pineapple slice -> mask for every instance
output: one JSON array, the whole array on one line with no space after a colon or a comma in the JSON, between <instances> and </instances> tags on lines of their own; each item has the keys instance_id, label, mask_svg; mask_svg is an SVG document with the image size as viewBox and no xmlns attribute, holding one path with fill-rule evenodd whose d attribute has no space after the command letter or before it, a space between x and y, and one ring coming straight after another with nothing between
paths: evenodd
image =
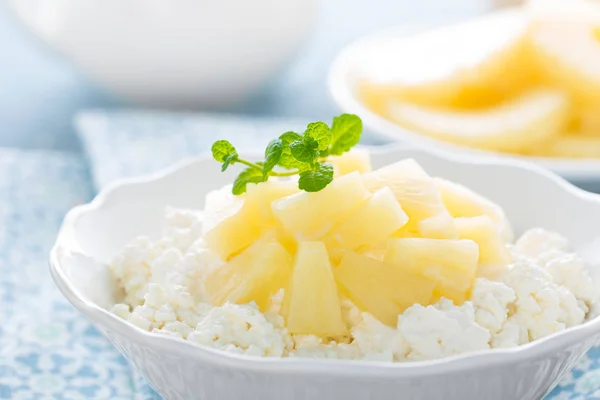
<instances>
[{"instance_id":1,"label":"pineapple slice","mask_svg":"<svg viewBox=\"0 0 600 400\"><path fill-rule=\"evenodd\" d=\"M258 214L254 211L253 207L246 207L247 199L245 195L235 197L231 192L230 185L220 190L209 192L206 197L203 228L203 237L208 247L224 260L228 260L233 254L237 253L251 244L261 236L261 226Z\"/></svg>"},{"instance_id":2,"label":"pineapple slice","mask_svg":"<svg viewBox=\"0 0 600 400\"><path fill-rule=\"evenodd\" d=\"M404 268L411 273L420 275L436 282L436 288L434 294L448 298L459 304L463 302L468 298L477 270L479 253L477 244L470 240L446 240L419 238L406 238L404 239L389 239L387 252L384 258L385 262Z\"/></svg>"},{"instance_id":3,"label":"pineapple slice","mask_svg":"<svg viewBox=\"0 0 600 400\"><path fill-rule=\"evenodd\" d=\"M596 30L600 25L600 5L596 4L589 10L596 13L596 21L586 20L590 15L582 15L580 20L563 21L559 19L545 18L534 22L530 34L532 45L539 67L548 83L568 92L579 102L583 105L596 105L600 100L600 41L596 36Z\"/></svg>"},{"instance_id":4,"label":"pineapple slice","mask_svg":"<svg viewBox=\"0 0 600 400\"><path fill-rule=\"evenodd\" d=\"M370 194L363 184L360 176L357 172L353 172L332 181L326 188L321 191L313 193L302 192L283 198L272 203L273 213L283 228L298 240L315 240L321 238L334 227L346 219L354 212L369 198Z\"/></svg>"},{"instance_id":5,"label":"pineapple slice","mask_svg":"<svg viewBox=\"0 0 600 400\"><path fill-rule=\"evenodd\" d=\"M453 219L448 212L444 212L420 221L418 224L418 230L421 237L436 239L458 239L459 237L458 232L455 226Z\"/></svg>"},{"instance_id":6,"label":"pineapple slice","mask_svg":"<svg viewBox=\"0 0 600 400\"><path fill-rule=\"evenodd\" d=\"M314 241L299 243L291 277L288 287L285 291L281 312L285 319L289 334L310 334L322 337L339 337L347 334L347 328L342 317L341 306L336 285L326 248L322 242Z\"/></svg>"},{"instance_id":7,"label":"pineapple slice","mask_svg":"<svg viewBox=\"0 0 600 400\"><path fill-rule=\"evenodd\" d=\"M396 200L392 191L388 187L384 187L376 192L351 216L346 221L323 237L323 242L326 243L329 253L334 259L338 259L336 252L340 255L343 249L350 249L355 250L362 246L369 246L385 240L408 222L408 217L404 212Z\"/></svg>"},{"instance_id":8,"label":"pineapple slice","mask_svg":"<svg viewBox=\"0 0 600 400\"><path fill-rule=\"evenodd\" d=\"M526 37L527 21L523 13L506 12L447 27L414 36L408 40L392 41L385 47L381 46L369 56L369 62L365 67L363 82L359 82L359 93L367 106L377 113L382 113L385 103L392 99L436 107L449 107L470 108L490 105L509 97L530 83L533 72L527 59Z\"/></svg>"},{"instance_id":9,"label":"pineapple slice","mask_svg":"<svg viewBox=\"0 0 600 400\"><path fill-rule=\"evenodd\" d=\"M600 158L600 138L588 136L561 136L541 146L534 154L545 156L569 158Z\"/></svg>"},{"instance_id":10,"label":"pineapple slice","mask_svg":"<svg viewBox=\"0 0 600 400\"><path fill-rule=\"evenodd\" d=\"M477 277L495 278L507 265L513 261L511 254L502 238L498 227L490 217L484 215L480 216L467 218L456 218L455 222L460 238L471 240L478 244L479 248L479 255Z\"/></svg>"},{"instance_id":11,"label":"pineapple slice","mask_svg":"<svg viewBox=\"0 0 600 400\"><path fill-rule=\"evenodd\" d=\"M455 218L464 217L474 217L482 215L486 215L492 219L499 227L501 231L503 239L507 242L512 242L515 238L511 227L501 207L490 200L466 187L457 183L440 178L434 178L435 182L441 193L442 199L451 216Z\"/></svg>"},{"instance_id":12,"label":"pineapple slice","mask_svg":"<svg viewBox=\"0 0 600 400\"><path fill-rule=\"evenodd\" d=\"M334 275L344 294L362 310L370 313L385 324L396 327L398 315L406 309L416 303L428 305L431 299L435 284L432 280L410 273L398 266L378 261L352 251L348 251L344 253L340 266L334 269Z\"/></svg>"},{"instance_id":13,"label":"pineapple slice","mask_svg":"<svg viewBox=\"0 0 600 400\"><path fill-rule=\"evenodd\" d=\"M566 128L570 117L570 105L568 97L560 91L548 89L535 89L487 109L457 111L427 108L409 103L390 103L387 115L390 119L412 130L432 137L459 145L493 151L512 152L523 152L535 147L538 143L556 136Z\"/></svg>"},{"instance_id":14,"label":"pineapple slice","mask_svg":"<svg viewBox=\"0 0 600 400\"><path fill-rule=\"evenodd\" d=\"M356 149L356 148L339 156L329 158L327 161L334 166L335 177L339 177L355 171L361 173L369 172L372 170L369 152L365 149Z\"/></svg>"},{"instance_id":15,"label":"pineapple slice","mask_svg":"<svg viewBox=\"0 0 600 400\"><path fill-rule=\"evenodd\" d=\"M271 180L263 183L248 185L246 194L239 196L233 196L230 186L217 191L210 192L206 197L205 220L203 227L204 239L210 249L219 255L223 260L227 260L254 242L264 233L276 224L271 209L271 203L275 200L288 196L299 191L295 182Z\"/></svg>"},{"instance_id":16,"label":"pineapple slice","mask_svg":"<svg viewBox=\"0 0 600 400\"><path fill-rule=\"evenodd\" d=\"M292 270L292 257L275 239L275 231L270 231L238 255L218 268L210 272L205 279L205 287L213 305L219 306L227 302L242 304L254 301L263 312L267 310L271 296L286 285Z\"/></svg>"},{"instance_id":17,"label":"pineapple slice","mask_svg":"<svg viewBox=\"0 0 600 400\"><path fill-rule=\"evenodd\" d=\"M439 190L432 179L414 159L405 159L372 172L364 174L362 178L365 185L370 191L374 192L384 187L389 187L409 218L409 222L400 229L406 233L418 232L418 225L419 221L448 212L443 204ZM444 219L440 217L440 222L446 221L448 225L439 225L440 235L452 229L453 221L449 218ZM400 231L397 235L403 235Z\"/></svg>"}]
</instances>

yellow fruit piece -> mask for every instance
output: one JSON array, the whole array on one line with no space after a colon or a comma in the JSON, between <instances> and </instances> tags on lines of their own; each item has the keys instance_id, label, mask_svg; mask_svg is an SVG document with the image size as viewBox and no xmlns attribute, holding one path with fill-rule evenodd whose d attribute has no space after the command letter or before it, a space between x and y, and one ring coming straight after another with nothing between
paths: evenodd
<instances>
[{"instance_id":1,"label":"yellow fruit piece","mask_svg":"<svg viewBox=\"0 0 600 400\"><path fill-rule=\"evenodd\" d=\"M571 158L600 158L600 137L580 136L561 136L541 146L536 152L530 154L554 157Z\"/></svg>"},{"instance_id":2,"label":"yellow fruit piece","mask_svg":"<svg viewBox=\"0 0 600 400\"><path fill-rule=\"evenodd\" d=\"M403 239L389 239L387 252L384 258L385 262L404 268L409 272L436 281L436 290L439 295L446 297L459 304L464 300L471 288L477 270L479 254L478 245L470 240L446 240L419 238L407 238Z\"/></svg>"},{"instance_id":3,"label":"yellow fruit piece","mask_svg":"<svg viewBox=\"0 0 600 400\"><path fill-rule=\"evenodd\" d=\"M335 277L343 292L359 309L370 313L382 322L391 326L396 326L398 315L406 309L416 303L428 305L431 299L435 284L432 280L410 273L398 266L378 261L352 251L346 251L340 264L334 271Z\"/></svg>"},{"instance_id":4,"label":"yellow fruit piece","mask_svg":"<svg viewBox=\"0 0 600 400\"><path fill-rule=\"evenodd\" d=\"M486 215L492 219L499 227L503 238L506 242L513 242L514 236L510 224L501 207L492 201L485 197L460 184L436 177L435 182L440 191L442 199L451 216L455 218L466 217L474 217L482 215Z\"/></svg>"},{"instance_id":5,"label":"yellow fruit piece","mask_svg":"<svg viewBox=\"0 0 600 400\"><path fill-rule=\"evenodd\" d=\"M543 20L533 24L530 35L538 66L548 83L568 92L583 104L596 105L600 100L600 42L595 35L600 24L600 18L595 25L588 21L575 21ZM600 12L600 5L596 5L598 12Z\"/></svg>"},{"instance_id":6,"label":"yellow fruit piece","mask_svg":"<svg viewBox=\"0 0 600 400\"><path fill-rule=\"evenodd\" d=\"M274 180L262 183L248 185L246 194L238 196L233 195L229 187L209 193L206 198L205 213L205 220L203 228L204 239L210 249L219 255L223 260L227 260L254 242L265 232L273 227L275 223L270 204L275 200L290 195L299 191L295 182Z\"/></svg>"},{"instance_id":7,"label":"yellow fruit piece","mask_svg":"<svg viewBox=\"0 0 600 400\"><path fill-rule=\"evenodd\" d=\"M369 172L372 171L369 152L365 149L353 149L339 156L332 157L327 160L334 168L334 173L335 177L339 177L355 171L361 173Z\"/></svg>"},{"instance_id":8,"label":"yellow fruit piece","mask_svg":"<svg viewBox=\"0 0 600 400\"><path fill-rule=\"evenodd\" d=\"M392 41L375 49L369 56L369 63L365 66L364 77L359 86L359 93L366 105L377 113L385 113L385 104L390 100L405 101L427 106L473 108L494 104L521 90L531 82L533 73L527 60L528 54L526 44L527 21L523 13L505 12L463 23L438 29L406 39Z\"/></svg>"},{"instance_id":9,"label":"yellow fruit piece","mask_svg":"<svg viewBox=\"0 0 600 400\"><path fill-rule=\"evenodd\" d=\"M311 242L300 242L298 248L289 285L285 291L282 309L282 313L285 319L288 332L292 334L311 334L323 337L335 337L347 335L347 328L342 317L341 307L337 289L325 245L321 242L315 241Z\"/></svg>"},{"instance_id":10,"label":"yellow fruit piece","mask_svg":"<svg viewBox=\"0 0 600 400\"><path fill-rule=\"evenodd\" d=\"M245 195L234 197L229 186L220 190L211 192L206 196L205 217L203 228L203 236L207 246L224 260L228 259L257 240L261 234L261 224L258 216L253 207L246 207L247 199Z\"/></svg>"},{"instance_id":11,"label":"yellow fruit piece","mask_svg":"<svg viewBox=\"0 0 600 400\"><path fill-rule=\"evenodd\" d=\"M460 239L466 239L471 240L478 244L479 248L479 255L477 276L481 277L492 278L496 277L505 267L513 261L511 254L502 238L497 225L490 217L484 215L475 217L465 218L456 218L455 223Z\"/></svg>"},{"instance_id":12,"label":"yellow fruit piece","mask_svg":"<svg viewBox=\"0 0 600 400\"><path fill-rule=\"evenodd\" d=\"M436 239L458 239L459 237L457 230L454 223L454 220L448 212L444 212L420 221L418 224L418 230L421 237Z\"/></svg>"},{"instance_id":13,"label":"yellow fruit piece","mask_svg":"<svg viewBox=\"0 0 600 400\"><path fill-rule=\"evenodd\" d=\"M260 225L264 228L269 229L275 225L275 219L272 212L271 203L276 200L286 197L299 192L298 183L291 180L284 181L270 180L269 181L257 184L248 184L246 195L246 206L251 207L255 210Z\"/></svg>"},{"instance_id":14,"label":"yellow fruit piece","mask_svg":"<svg viewBox=\"0 0 600 400\"><path fill-rule=\"evenodd\" d=\"M270 297L280 289L286 286L292 270L292 256L278 243L274 239L274 232L270 231L238 255L220 267L210 272L206 278L204 283L213 305L219 306L227 302L243 304L253 301L265 312L268 308Z\"/></svg>"},{"instance_id":15,"label":"yellow fruit piece","mask_svg":"<svg viewBox=\"0 0 600 400\"><path fill-rule=\"evenodd\" d=\"M410 129L447 142L487 150L509 152L522 152L532 148L542 141L547 140L559 134L567 126L570 116L570 109L568 97L560 91L548 89L535 89L500 104L486 109L458 111L427 108L408 103L390 103L388 117L392 120Z\"/></svg>"},{"instance_id":16,"label":"yellow fruit piece","mask_svg":"<svg viewBox=\"0 0 600 400\"><path fill-rule=\"evenodd\" d=\"M331 256L335 250L351 249L354 250L362 246L369 246L379 242L383 241L408 222L408 217L396 200L392 191L387 186L375 192L354 214L353 214L344 222L324 236L323 240L326 244Z\"/></svg>"},{"instance_id":17,"label":"yellow fruit piece","mask_svg":"<svg viewBox=\"0 0 600 400\"><path fill-rule=\"evenodd\" d=\"M362 182L359 174L354 172L333 180L327 187L320 191L312 193L302 192L283 198L272 203L272 208L275 216L283 228L298 240L313 240L322 238L326 233L346 219L354 212L369 198L370 194Z\"/></svg>"},{"instance_id":18,"label":"yellow fruit piece","mask_svg":"<svg viewBox=\"0 0 600 400\"><path fill-rule=\"evenodd\" d=\"M409 223L405 226L408 230L416 228L418 221L446 212L439 190L432 179L421 167L417 162L412 159L406 159L362 175L362 179L366 187L372 192L388 187L392 190L396 199L409 217Z\"/></svg>"}]
</instances>

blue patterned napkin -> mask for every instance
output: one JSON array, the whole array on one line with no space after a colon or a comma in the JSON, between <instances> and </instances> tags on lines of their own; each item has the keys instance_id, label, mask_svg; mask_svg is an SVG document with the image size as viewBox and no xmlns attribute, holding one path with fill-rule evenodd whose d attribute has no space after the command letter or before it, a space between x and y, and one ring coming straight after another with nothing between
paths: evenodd
<instances>
[{"instance_id":1,"label":"blue patterned napkin","mask_svg":"<svg viewBox=\"0 0 600 400\"><path fill-rule=\"evenodd\" d=\"M24 151L0 149L0 399L101 399L159 399L105 338L100 334L65 300L52 281L47 264L48 255L65 212L76 204L89 201L93 192L86 164L82 157L66 153Z\"/></svg>"}]
</instances>

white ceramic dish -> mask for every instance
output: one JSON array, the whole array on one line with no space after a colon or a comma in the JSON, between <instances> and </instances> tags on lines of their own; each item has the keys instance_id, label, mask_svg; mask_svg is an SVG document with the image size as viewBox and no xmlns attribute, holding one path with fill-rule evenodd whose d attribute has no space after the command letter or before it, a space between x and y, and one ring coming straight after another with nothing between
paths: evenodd
<instances>
[{"instance_id":1,"label":"white ceramic dish","mask_svg":"<svg viewBox=\"0 0 600 400\"><path fill-rule=\"evenodd\" d=\"M534 162L554 172L575 183L589 185L590 182L600 182L600 160L585 160L519 156L502 153L495 153L456 145L412 131L378 115L367 108L358 97L356 90L356 83L365 75L365 71L368 67L372 74L373 69L368 66L373 60L391 58L402 62L401 54L397 57L390 57L385 55L397 48L402 49L405 42L411 40L411 35L406 36L404 28L400 27L383 31L361 39L349 45L341 51L332 64L330 70L328 83L330 92L334 100L343 111L357 114L361 117L366 128L374 133L386 138L424 148L484 156L519 159ZM524 12L519 9L507 9L482 18L493 18L502 13L517 13Z\"/></svg>"},{"instance_id":2,"label":"white ceramic dish","mask_svg":"<svg viewBox=\"0 0 600 400\"><path fill-rule=\"evenodd\" d=\"M95 325L137 368L165 399L205 399L236 400L244 398L265 400L336 399L354 400L398 398L416 400L449 399L528 400L539 399L552 388L575 361L600 339L600 317L581 325L518 348L485 351L426 362L393 364L326 360L253 358L219 352L182 341L145 332L106 311L114 303L111 281L106 264L130 239L140 234L158 237L165 205L201 208L206 192L228 182L236 172L221 173L217 163L207 157L187 162L151 177L118 182L103 191L89 204L76 207L68 213L50 256L51 272L56 283L67 299ZM598 263L597 253L590 251L600 243L600 197L583 191L535 165L508 160L495 160L441 155L397 148L374 151L374 166L378 167L408 157L414 157L428 172L465 184L498 202L504 208L518 233L529 227L541 227L557 231L567 236L588 262Z\"/></svg>"},{"instance_id":3,"label":"white ceramic dish","mask_svg":"<svg viewBox=\"0 0 600 400\"><path fill-rule=\"evenodd\" d=\"M270 78L294 53L310 33L316 14L317 0L230 0L208 1L186 0L153 1L135 0L97 0L89 1L53 0L8 0L9 4L29 30L72 61L88 76L114 93L142 105L166 107L209 108L223 107L239 100Z\"/></svg>"}]
</instances>

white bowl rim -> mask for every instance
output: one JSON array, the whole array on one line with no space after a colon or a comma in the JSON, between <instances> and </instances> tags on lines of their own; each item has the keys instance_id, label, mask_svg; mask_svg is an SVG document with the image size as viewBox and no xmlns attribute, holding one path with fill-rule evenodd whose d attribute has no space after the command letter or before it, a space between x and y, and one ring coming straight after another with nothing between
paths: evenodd
<instances>
[{"instance_id":1,"label":"white bowl rim","mask_svg":"<svg viewBox=\"0 0 600 400\"><path fill-rule=\"evenodd\" d=\"M558 158L531 156L496 152L462 146L431 137L401 126L373 112L356 99L351 88L346 79L346 74L352 67L352 62L363 49L383 41L394 39L409 39L413 36L421 34L424 30L408 33L403 25L383 29L364 36L345 46L336 56L330 67L327 80L329 91L335 103L344 111L358 114L373 135L427 149L432 148L443 151L454 152L459 151L468 155L485 156L495 158L507 158L524 161L533 162L558 174L568 179L578 181L587 181L600 179L600 160L592 159ZM474 19L507 13L521 12L522 7L510 7L481 16ZM470 20L452 22L449 26L461 24Z\"/></svg>"},{"instance_id":2,"label":"white bowl rim","mask_svg":"<svg viewBox=\"0 0 600 400\"><path fill-rule=\"evenodd\" d=\"M561 349L576 342L583 341L600 332L600 315L577 326L558 332L524 345L510 348L481 350L433 360L394 363L373 361L297 358L293 357L285 358L246 356L204 347L188 341L145 331L129 323L81 296L61 266L60 260L63 249L69 249L63 243L74 236L74 223L80 216L101 209L113 192L124 187L151 184L168 178L178 171L206 161L210 156L206 155L201 157L186 159L156 173L140 177L120 179L107 186L89 203L74 207L67 214L50 254L50 272L57 286L70 303L97 326L115 331L131 340L155 349L160 349L187 356L198 357L221 367L284 374L312 374L316 372L326 373L332 376L340 376L392 378L432 375L473 369L478 367L523 362ZM600 208L600 196L579 189L562 178L531 163L509 159L492 159L488 157L470 157L438 151L428 151L396 145L371 147L372 154L392 152L419 154L461 164L517 167L528 170L553 183L566 192L582 200L597 203Z\"/></svg>"}]
</instances>

